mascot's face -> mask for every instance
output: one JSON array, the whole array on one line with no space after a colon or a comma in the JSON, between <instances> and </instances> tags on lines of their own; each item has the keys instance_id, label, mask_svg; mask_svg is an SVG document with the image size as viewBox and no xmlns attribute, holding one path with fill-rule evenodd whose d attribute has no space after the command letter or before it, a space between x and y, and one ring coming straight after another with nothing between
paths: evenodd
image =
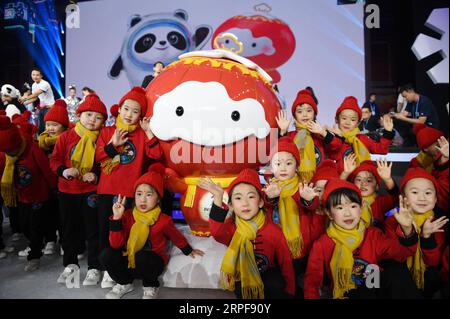
<instances>
[{"instance_id":1,"label":"mascot's face","mask_svg":"<svg viewBox=\"0 0 450 319\"><path fill-rule=\"evenodd\" d=\"M140 86L144 78L152 73L154 63L160 61L166 65L176 60L180 54L200 48L208 41L211 35L212 31L211 27L205 25L199 26L194 29L189 26L187 22L188 17L186 12L182 10L178 10L171 14L155 14L144 16L135 15L130 18L128 31L122 46L121 53L116 59L108 72L108 76L112 79L116 79L122 71L126 74L131 86Z\"/></svg>"},{"instance_id":2,"label":"mascot's face","mask_svg":"<svg viewBox=\"0 0 450 319\"><path fill-rule=\"evenodd\" d=\"M147 90L147 96L150 108L146 114L151 118L151 127L154 134L159 139L165 154L166 164L182 176L238 174L243 168L256 167L268 161L266 154L270 147L271 128L276 128L275 118L280 105L271 87L270 79L265 72L260 73L250 67L256 66L253 62L246 60L253 65L246 65L230 59L237 56L229 52L221 52L226 56L220 57L215 56L219 51L192 52L171 65L159 76L152 81Z\"/></svg>"}]
</instances>

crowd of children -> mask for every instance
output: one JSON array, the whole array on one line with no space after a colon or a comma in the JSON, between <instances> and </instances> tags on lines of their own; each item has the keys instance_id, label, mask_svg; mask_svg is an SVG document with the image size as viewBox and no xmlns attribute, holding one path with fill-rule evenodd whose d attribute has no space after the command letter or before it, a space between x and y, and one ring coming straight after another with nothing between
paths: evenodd
<instances>
[{"instance_id":1,"label":"crowd of children","mask_svg":"<svg viewBox=\"0 0 450 319\"><path fill-rule=\"evenodd\" d=\"M291 108L295 130L288 132L292 120L284 110L277 117L280 138L270 153L270 163L264 187L256 170L244 169L226 190L208 178L200 179L198 186L210 192L213 197L209 220L212 237L227 247L220 269L220 287L234 292L238 298L431 298L439 292L448 298L448 232L449 178L448 174L449 144L443 133L434 128L417 125L415 131L420 151L398 185L392 177L392 164L383 159L371 161L371 154L387 155L394 136L393 120L389 115L381 116L382 137L375 141L358 129L363 113L355 97L346 97L336 111L336 126L330 129L317 122L318 105L310 90L300 90ZM58 235L63 254L63 266L57 282L63 284L79 267L79 255L86 250L88 270L82 285L99 285L110 289L105 298L117 299L133 290L133 279L143 279L143 299L157 298L160 276L169 260L165 247L169 239L188 257L203 256L204 252L192 247L174 225L170 213L161 210L164 193L164 166L160 163L162 148L150 129L145 91L138 86L127 92L111 110L116 122L106 127L107 108L96 93L88 94L76 110L77 121L69 121L65 100L57 100L45 116L45 131L37 136L35 127L27 121L27 112L14 115L12 121L4 112L0 113L0 153L1 203L8 209L14 234L23 233L29 242L28 248L18 254L28 257L25 272L39 269L42 254L53 250ZM11 247L5 247L0 232L0 258L12 252ZM229 199L227 205L223 202L225 191ZM225 218L230 211L233 217Z\"/></svg>"}]
</instances>

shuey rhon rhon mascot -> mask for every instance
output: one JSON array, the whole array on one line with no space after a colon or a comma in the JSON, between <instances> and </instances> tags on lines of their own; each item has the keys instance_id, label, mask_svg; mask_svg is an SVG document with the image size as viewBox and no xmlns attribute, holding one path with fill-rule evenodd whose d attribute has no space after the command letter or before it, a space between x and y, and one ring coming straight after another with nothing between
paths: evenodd
<instances>
[{"instance_id":1,"label":"shuey rhon rhon mascot","mask_svg":"<svg viewBox=\"0 0 450 319\"><path fill-rule=\"evenodd\" d=\"M191 52L181 55L179 60L171 64L156 78L148 85L146 93L149 107L146 116L151 118L150 127L162 146L166 167L166 186L170 190L181 194L180 205L184 216L193 233L199 236L210 236L208 219L213 199L211 194L196 186L200 177L209 177L226 189L243 168L258 168L263 164L267 163L271 145L277 138L275 117L281 107L274 91L271 78L265 71L252 61L225 50L211 50Z\"/></svg>"},{"instance_id":2,"label":"shuey rhon rhon mascot","mask_svg":"<svg viewBox=\"0 0 450 319\"><path fill-rule=\"evenodd\" d=\"M112 79L116 79L122 72L126 74L131 87L141 85L144 77L152 73L154 63L160 61L167 65L176 60L180 54L200 49L207 43L211 36L212 32L212 28L208 25L202 25L192 28L188 23L188 14L183 10L177 10L172 13L149 14L144 16L136 15L131 16L128 23L128 30L124 39L120 53L113 63L108 72L108 76Z\"/></svg>"}]
</instances>

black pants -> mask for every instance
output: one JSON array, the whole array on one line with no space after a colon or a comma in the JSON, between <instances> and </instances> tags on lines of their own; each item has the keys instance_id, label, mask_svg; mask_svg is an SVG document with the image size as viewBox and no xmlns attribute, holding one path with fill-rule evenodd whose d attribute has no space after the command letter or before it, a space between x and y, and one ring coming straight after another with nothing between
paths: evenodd
<instances>
[{"instance_id":1,"label":"black pants","mask_svg":"<svg viewBox=\"0 0 450 319\"><path fill-rule=\"evenodd\" d=\"M56 195L54 195L49 199L48 206L48 211L47 218L45 223L44 234L45 243L52 242L56 242L56 231L60 229L60 219L58 199ZM60 235L61 237L61 233L59 230Z\"/></svg>"},{"instance_id":2,"label":"black pants","mask_svg":"<svg viewBox=\"0 0 450 319\"><path fill-rule=\"evenodd\" d=\"M32 204L24 203L19 202L18 208L19 207L21 226L23 233L29 241L29 246L31 249L27 257L28 260L41 258L42 254L43 245L44 229L44 224L47 217L48 211L47 212L48 207L47 203L36 203Z\"/></svg>"},{"instance_id":3,"label":"black pants","mask_svg":"<svg viewBox=\"0 0 450 319\"><path fill-rule=\"evenodd\" d=\"M265 299L285 299L290 297L284 290L286 286L285 281L279 269L277 268L271 268L262 273L261 276L264 286L264 295ZM242 299L241 282L237 281L235 284L235 294L238 299Z\"/></svg>"},{"instance_id":4,"label":"black pants","mask_svg":"<svg viewBox=\"0 0 450 319\"><path fill-rule=\"evenodd\" d=\"M109 219L113 214L112 208L113 204L114 195L106 195L102 194L103 195L99 195L98 206L98 213L99 235L99 252L103 251L105 248L110 247L109 242ZM125 209L131 209L133 199L127 198L126 202Z\"/></svg>"},{"instance_id":5,"label":"black pants","mask_svg":"<svg viewBox=\"0 0 450 319\"><path fill-rule=\"evenodd\" d=\"M21 233L20 222L20 215L19 208L17 207L7 207L7 208L9 211L9 216L10 226L13 233Z\"/></svg>"},{"instance_id":6,"label":"black pants","mask_svg":"<svg viewBox=\"0 0 450 319\"><path fill-rule=\"evenodd\" d=\"M62 245L64 252L63 261L63 265L67 267L70 263L78 265L78 260L77 255L84 250L84 241L87 240L88 262L88 269L99 269L100 265L98 257L99 253L98 246L98 225L97 208L94 204L93 197L96 193L74 194L59 193L59 202L62 226Z\"/></svg>"},{"instance_id":7,"label":"black pants","mask_svg":"<svg viewBox=\"0 0 450 319\"><path fill-rule=\"evenodd\" d=\"M302 257L304 258L297 259L293 259L293 266L295 274L295 280L296 284L295 297L297 299L302 299L304 298L303 291L303 277L307 267L308 257Z\"/></svg>"},{"instance_id":8,"label":"black pants","mask_svg":"<svg viewBox=\"0 0 450 319\"><path fill-rule=\"evenodd\" d=\"M49 110L49 108L45 107L38 111L38 135L45 131L45 123L44 118L46 114Z\"/></svg>"},{"instance_id":9,"label":"black pants","mask_svg":"<svg viewBox=\"0 0 450 319\"><path fill-rule=\"evenodd\" d=\"M132 283L134 279L143 279L143 287L159 287L159 283L158 278L162 273L164 269L164 261L159 255L151 251L147 251L141 250L135 254L135 269L128 269L128 257L124 256L121 249L115 249L108 247L101 252L100 257L100 261L112 279L117 283L123 285Z\"/></svg>"}]
</instances>

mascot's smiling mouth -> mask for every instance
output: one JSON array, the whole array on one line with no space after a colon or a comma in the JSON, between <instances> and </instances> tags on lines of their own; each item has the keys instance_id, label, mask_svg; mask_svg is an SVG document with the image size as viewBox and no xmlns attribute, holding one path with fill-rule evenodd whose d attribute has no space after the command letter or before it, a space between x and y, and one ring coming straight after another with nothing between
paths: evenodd
<instances>
[{"instance_id":1,"label":"mascot's smiling mouth","mask_svg":"<svg viewBox=\"0 0 450 319\"><path fill-rule=\"evenodd\" d=\"M161 50L165 50L169 47L167 45L166 47L162 47L162 48L155 47L155 49L159 50L163 51Z\"/></svg>"}]
</instances>

